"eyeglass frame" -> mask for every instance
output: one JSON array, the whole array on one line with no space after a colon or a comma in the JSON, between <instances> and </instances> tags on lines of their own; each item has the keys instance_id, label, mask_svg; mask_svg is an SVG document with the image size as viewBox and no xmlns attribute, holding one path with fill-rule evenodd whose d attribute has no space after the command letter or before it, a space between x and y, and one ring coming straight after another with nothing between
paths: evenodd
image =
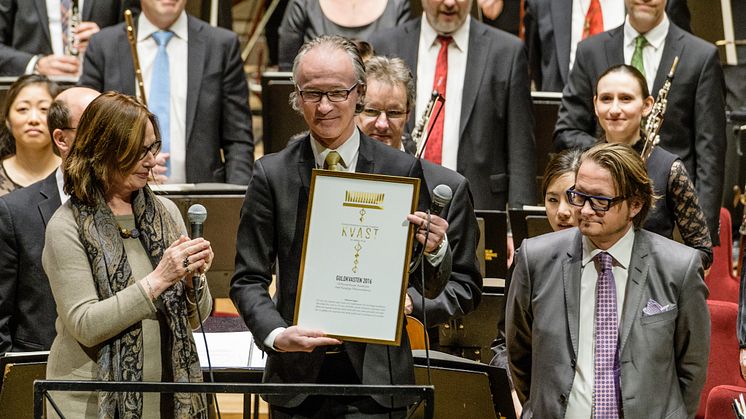
<instances>
[{"instance_id":1,"label":"eyeglass frame","mask_svg":"<svg viewBox=\"0 0 746 419\"><path fill-rule=\"evenodd\" d=\"M624 196L608 197L591 195L575 190L575 185L566 191L566 194L569 204L582 209L586 203L590 203L590 207L595 211L606 212L610 210L614 205L627 199L628 198ZM606 207L601 207L597 205L594 205L593 199L600 200L606 203ZM579 196L583 198L583 202L580 205L574 202L573 196Z\"/></svg>"},{"instance_id":2,"label":"eyeglass frame","mask_svg":"<svg viewBox=\"0 0 746 419\"><path fill-rule=\"evenodd\" d=\"M296 89L301 98L302 101L306 103L320 103L324 95L330 103L340 103L346 101L349 97L350 93L357 87L362 83L358 80L350 87L346 89L340 89L327 91L307 90L301 90L299 86L296 83ZM319 95L318 99L314 100L307 99L304 95L308 94L317 94ZM329 94L342 94L344 91L344 98L337 100L332 98Z\"/></svg>"},{"instance_id":3,"label":"eyeglass frame","mask_svg":"<svg viewBox=\"0 0 746 419\"><path fill-rule=\"evenodd\" d=\"M374 119L379 118L382 113L386 115L386 118L390 120L395 119L399 119L406 118L408 111L396 110L385 110L369 107L364 107L360 114L366 117ZM376 113L376 115L371 115L366 112L368 111L372 111ZM395 115L391 115L392 112Z\"/></svg>"},{"instance_id":4,"label":"eyeglass frame","mask_svg":"<svg viewBox=\"0 0 746 419\"><path fill-rule=\"evenodd\" d=\"M142 160L146 158L148 153L152 153L154 157L159 153L162 147L162 140L159 139L155 141L149 146L143 146L143 150L141 155L140 156L140 160Z\"/></svg>"}]
</instances>

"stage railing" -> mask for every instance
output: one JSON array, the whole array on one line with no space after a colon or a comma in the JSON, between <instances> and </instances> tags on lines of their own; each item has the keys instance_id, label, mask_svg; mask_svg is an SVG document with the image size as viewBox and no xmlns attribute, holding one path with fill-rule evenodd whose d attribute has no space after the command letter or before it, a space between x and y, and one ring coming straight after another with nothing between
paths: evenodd
<instances>
[{"instance_id":1,"label":"stage railing","mask_svg":"<svg viewBox=\"0 0 746 419\"><path fill-rule=\"evenodd\" d=\"M48 399L52 405L56 406L53 398L49 395L49 391L86 391L172 393L176 392L195 393L230 393L271 395L298 394L336 396L359 396L380 395L415 396L425 402L424 409L425 418L433 418L434 412L434 386L404 385L328 385L306 384L252 384L230 383L181 383L135 382L84 381L42 380L35 380L34 385L34 419L40 419L44 418L44 398ZM60 416L64 419L64 412L57 412Z\"/></svg>"}]
</instances>

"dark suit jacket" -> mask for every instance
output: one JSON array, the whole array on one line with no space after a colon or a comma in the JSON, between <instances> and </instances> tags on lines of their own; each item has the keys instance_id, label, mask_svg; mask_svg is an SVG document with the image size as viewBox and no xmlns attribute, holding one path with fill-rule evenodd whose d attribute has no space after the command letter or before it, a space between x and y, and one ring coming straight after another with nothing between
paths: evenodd
<instances>
[{"instance_id":1,"label":"dark suit jacket","mask_svg":"<svg viewBox=\"0 0 746 419\"><path fill-rule=\"evenodd\" d=\"M460 137L457 161L457 171L467 178L474 192L474 208L479 209L505 209L506 204L517 207L527 204L535 205L537 199L535 186L536 164L532 109L528 78L526 55L521 41L516 37L471 19L468 52L459 131ZM416 77L421 19L416 19L395 29L376 34L370 40L378 54L400 57L407 63Z\"/></svg>"},{"instance_id":2,"label":"dark suit jacket","mask_svg":"<svg viewBox=\"0 0 746 419\"><path fill-rule=\"evenodd\" d=\"M16 76L24 74L28 62L35 55L39 54L48 55L53 53L46 7L46 0L0 0L0 76ZM88 0L84 2L81 17L83 21L93 21L103 28L123 21L123 11L134 5L139 7L139 0Z\"/></svg>"},{"instance_id":3,"label":"dark suit jacket","mask_svg":"<svg viewBox=\"0 0 746 419\"><path fill-rule=\"evenodd\" d=\"M571 42L572 8L573 0L525 0L524 25L528 50L530 77L535 83L537 90L561 92L567 82L569 69ZM690 13L685 0L669 0L666 7L666 12L670 20L690 33Z\"/></svg>"},{"instance_id":4,"label":"dark suit jacket","mask_svg":"<svg viewBox=\"0 0 746 419\"><path fill-rule=\"evenodd\" d=\"M421 160L425 180L429 191L441 184L448 185L453 192L452 201L442 210L441 215L449 224L447 232L448 242L452 252L451 276L443 292L434 299L425 299L428 326L445 323L452 319L462 317L475 309L481 300L483 282L476 255L476 247L479 240L479 231L473 207L473 199L468 180L456 172L426 160ZM412 315L423 322L423 315L421 294L410 285L408 292L412 298L413 308Z\"/></svg>"},{"instance_id":5,"label":"dark suit jacket","mask_svg":"<svg viewBox=\"0 0 746 419\"><path fill-rule=\"evenodd\" d=\"M0 353L11 351L30 351L49 350L56 334L55 329L56 307L46 275L42 267L41 260L46 224L61 203L54 172L45 179L0 198Z\"/></svg>"},{"instance_id":6,"label":"dark suit jacket","mask_svg":"<svg viewBox=\"0 0 746 419\"><path fill-rule=\"evenodd\" d=\"M708 292L704 282L700 258L696 250L644 230L638 230L635 237L621 318L619 338L621 373L621 398L624 416L628 418L692 418L697 410L708 364L710 323L706 299ZM582 236L577 229L569 229L525 240L516 254L516 265L507 299L506 322L510 366L516 390L520 399L536 418L563 418L573 382L578 348L579 305L589 303L579 301L581 280ZM650 298L662 305L675 305L670 311L648 316L642 313Z\"/></svg>"},{"instance_id":7,"label":"dark suit jacket","mask_svg":"<svg viewBox=\"0 0 746 419\"><path fill-rule=\"evenodd\" d=\"M240 184L248 184L253 166L253 137L251 127L251 116L248 103L248 89L240 55L239 41L234 33L221 28L214 28L199 19L188 16L188 69L186 115L186 174L188 183L214 182ZM87 50L80 84L101 91L117 91L134 96L136 87L133 62L124 23L103 30L92 37ZM221 161L221 148L226 162Z\"/></svg>"},{"instance_id":8,"label":"dark suit jacket","mask_svg":"<svg viewBox=\"0 0 746 419\"><path fill-rule=\"evenodd\" d=\"M657 95L676 56L680 59L668 96L668 103L664 121L660 133L662 148L681 157L697 191L701 207L706 216L714 246L719 244L719 212L723 187L725 153L726 149L724 85L723 74L716 47L671 24L656 77L652 94ZM599 76L610 66L624 63L623 44L624 40L623 25L612 30L587 39L578 45L576 61L564 91L555 131L555 145L557 149L577 147L587 148L594 144L599 128L596 121L593 104L594 89Z\"/></svg>"},{"instance_id":9,"label":"dark suit jacket","mask_svg":"<svg viewBox=\"0 0 746 419\"><path fill-rule=\"evenodd\" d=\"M315 162L308 135L301 140L291 143L279 153L267 155L257 161L241 212L237 243L236 270L231 282L231 297L259 346L269 352L263 381L271 383L315 383L324 358L323 347L309 353L278 353L264 346L264 341L271 331L279 327L288 327L293 321L311 175ZM345 349L357 374L364 384L414 384L414 374L412 356L406 332L402 331L401 346L380 345L345 342ZM356 172L405 176L422 178L421 167L417 159L361 134ZM425 296L433 298L441 292L450 274L451 255L449 251L438 271L427 264ZM268 400L271 404L289 407L297 406L305 399L305 395L294 396L270 396ZM411 401L400 397L389 398L375 397L376 401L385 406L402 406ZM421 181L419 208L423 210L430 206L425 181ZM275 261L277 286L273 302L268 293ZM416 286L421 283L418 269L410 277L410 282Z\"/></svg>"}]
</instances>

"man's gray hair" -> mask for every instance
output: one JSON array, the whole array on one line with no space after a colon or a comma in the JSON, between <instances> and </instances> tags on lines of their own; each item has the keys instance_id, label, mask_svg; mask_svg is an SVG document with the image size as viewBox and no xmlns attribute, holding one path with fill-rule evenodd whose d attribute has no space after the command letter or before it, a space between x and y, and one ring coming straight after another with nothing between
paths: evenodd
<instances>
[{"instance_id":1,"label":"man's gray hair","mask_svg":"<svg viewBox=\"0 0 746 419\"><path fill-rule=\"evenodd\" d=\"M375 80L393 86L401 85L405 86L407 102L406 107L407 111L413 111L416 101L416 89L412 74L406 63L401 58L390 58L382 56L376 56L366 61L366 75L369 80Z\"/></svg>"},{"instance_id":2,"label":"man's gray hair","mask_svg":"<svg viewBox=\"0 0 746 419\"><path fill-rule=\"evenodd\" d=\"M298 69L300 62L305 55L313 49L319 47L323 47L329 49L337 49L347 53L351 60L357 82L364 92L366 81L366 67L360 54L354 43L346 38L335 35L324 35L306 42L300 49L294 60L292 70L293 79L297 84L298 76ZM296 88L289 96L289 101L292 108L300 113L299 102L300 98ZM364 94L361 94L360 101L361 105Z\"/></svg>"}]
</instances>

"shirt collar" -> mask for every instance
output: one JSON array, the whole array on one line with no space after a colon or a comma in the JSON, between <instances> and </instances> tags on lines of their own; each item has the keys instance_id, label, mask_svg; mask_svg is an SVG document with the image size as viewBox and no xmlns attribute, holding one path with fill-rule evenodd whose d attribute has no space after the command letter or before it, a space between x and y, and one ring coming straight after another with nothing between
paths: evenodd
<instances>
[{"instance_id":1,"label":"shirt collar","mask_svg":"<svg viewBox=\"0 0 746 419\"><path fill-rule=\"evenodd\" d=\"M449 35L453 38L453 43L456 48L463 52L468 44L468 39L470 24L472 18L468 17L462 25L455 31ZM438 45L437 38L439 34L435 30L430 24L423 12L421 33L427 44L431 46Z\"/></svg>"},{"instance_id":2,"label":"shirt collar","mask_svg":"<svg viewBox=\"0 0 746 419\"><path fill-rule=\"evenodd\" d=\"M137 41L140 42L149 38L154 33L161 30L148 20L144 13L140 13L138 20ZM174 33L176 37L186 40L188 39L188 21L186 12L182 11L181 15L177 19L168 29Z\"/></svg>"},{"instance_id":3,"label":"shirt collar","mask_svg":"<svg viewBox=\"0 0 746 419\"><path fill-rule=\"evenodd\" d=\"M63 173L61 167L58 167L55 172L55 176L58 189L58 192L60 196L61 205L64 205L69 198L69 195L64 192L64 178Z\"/></svg>"},{"instance_id":4,"label":"shirt collar","mask_svg":"<svg viewBox=\"0 0 746 419\"><path fill-rule=\"evenodd\" d=\"M346 171L349 168L358 151L360 143L360 135L359 130L355 128L351 136L335 150L340 154ZM311 140L311 145L317 167L323 168L326 157L332 150L324 146L310 134Z\"/></svg>"},{"instance_id":5,"label":"shirt collar","mask_svg":"<svg viewBox=\"0 0 746 419\"><path fill-rule=\"evenodd\" d=\"M643 34L649 45L653 47L656 50L660 49L664 43L669 30L670 24L668 17L664 14L662 21L658 25L647 32L648 33ZM629 22L629 15L625 18L624 29L625 45L628 46L634 47L635 43L635 38L640 34L633 28Z\"/></svg>"},{"instance_id":6,"label":"shirt collar","mask_svg":"<svg viewBox=\"0 0 746 419\"><path fill-rule=\"evenodd\" d=\"M625 270L629 268L635 235L635 229L633 225L629 229L626 234L611 247L605 251L611 255L617 266L621 266ZM583 236L583 255L582 264L584 268L596 255L604 251L596 247L588 237Z\"/></svg>"}]
</instances>

